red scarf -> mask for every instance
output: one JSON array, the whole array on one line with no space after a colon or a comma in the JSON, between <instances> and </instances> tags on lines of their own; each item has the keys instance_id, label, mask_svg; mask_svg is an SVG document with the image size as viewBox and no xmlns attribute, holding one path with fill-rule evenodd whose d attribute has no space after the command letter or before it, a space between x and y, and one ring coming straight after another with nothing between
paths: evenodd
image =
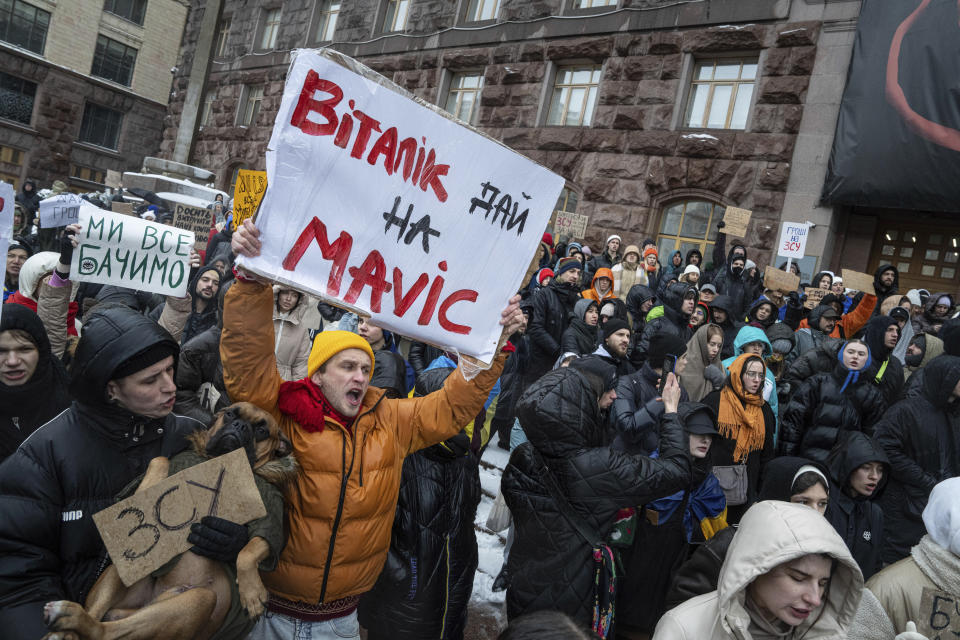
<instances>
[{"instance_id":1,"label":"red scarf","mask_svg":"<svg viewBox=\"0 0 960 640\"><path fill-rule=\"evenodd\" d=\"M309 432L322 432L325 427L325 420L328 416L351 432L353 419L342 415L332 406L322 393L321 389L308 378L297 381L284 382L279 386L278 409L285 415L293 419L305 430Z\"/></svg>"}]
</instances>

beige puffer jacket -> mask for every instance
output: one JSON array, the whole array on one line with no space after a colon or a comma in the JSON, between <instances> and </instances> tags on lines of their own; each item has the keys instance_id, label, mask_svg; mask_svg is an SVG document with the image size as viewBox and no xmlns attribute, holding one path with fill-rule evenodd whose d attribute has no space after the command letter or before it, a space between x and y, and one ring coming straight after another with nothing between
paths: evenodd
<instances>
[{"instance_id":1,"label":"beige puffer jacket","mask_svg":"<svg viewBox=\"0 0 960 640\"><path fill-rule=\"evenodd\" d=\"M742 519L722 567L716 591L696 597L667 612L661 619L652 640L759 640L773 637L753 623L745 605L747 586L760 576L782 564L809 554L826 554L838 560L822 608L811 614L808 621L796 627L786 638L802 638L808 640L845 639L858 607L863 587L862 574L843 541L826 519L808 507L779 501L762 501L750 508Z\"/></svg>"},{"instance_id":2,"label":"beige puffer jacket","mask_svg":"<svg viewBox=\"0 0 960 640\"><path fill-rule=\"evenodd\" d=\"M278 370L283 380L290 381L299 380L307 376L307 366L311 345L309 330L311 329L304 320L311 301L309 297L301 293L297 306L288 313L281 313L277 307L277 301L281 287L274 286L273 322L274 326L274 349Z\"/></svg>"}]
</instances>

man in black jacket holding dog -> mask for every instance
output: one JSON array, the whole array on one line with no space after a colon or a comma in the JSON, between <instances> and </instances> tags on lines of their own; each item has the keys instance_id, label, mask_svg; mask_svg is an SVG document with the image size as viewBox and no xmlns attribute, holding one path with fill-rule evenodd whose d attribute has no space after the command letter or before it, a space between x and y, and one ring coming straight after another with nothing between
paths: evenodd
<instances>
[{"instance_id":1,"label":"man in black jacket holding dog","mask_svg":"<svg viewBox=\"0 0 960 640\"><path fill-rule=\"evenodd\" d=\"M145 471L152 457L174 455L187 447L185 436L203 424L171 413L175 400L174 372L180 348L171 335L153 321L130 309L117 306L95 310L87 319L71 368L70 393L75 402L65 411L37 430L0 467L0 604L0 627L6 640L36 640L48 632L42 619L45 602L66 599L81 603L109 560L91 516L114 503L119 491ZM215 518L205 519L198 532L190 535L196 553L232 561L248 537L244 527Z\"/></svg>"}]
</instances>

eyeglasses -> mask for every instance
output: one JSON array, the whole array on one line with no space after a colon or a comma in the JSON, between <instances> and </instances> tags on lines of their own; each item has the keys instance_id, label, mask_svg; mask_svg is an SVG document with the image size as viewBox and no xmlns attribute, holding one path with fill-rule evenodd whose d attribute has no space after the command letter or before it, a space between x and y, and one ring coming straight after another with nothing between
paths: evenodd
<instances>
[{"instance_id":1,"label":"eyeglasses","mask_svg":"<svg viewBox=\"0 0 960 640\"><path fill-rule=\"evenodd\" d=\"M764 372L752 372L748 371L743 373L744 377L757 380L762 380L765 376Z\"/></svg>"}]
</instances>

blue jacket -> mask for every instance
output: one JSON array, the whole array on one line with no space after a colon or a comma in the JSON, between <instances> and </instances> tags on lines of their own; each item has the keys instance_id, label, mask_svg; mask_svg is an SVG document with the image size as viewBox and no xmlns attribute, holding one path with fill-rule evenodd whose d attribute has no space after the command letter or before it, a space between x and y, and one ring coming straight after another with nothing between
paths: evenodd
<instances>
[{"instance_id":1,"label":"blue jacket","mask_svg":"<svg viewBox=\"0 0 960 640\"><path fill-rule=\"evenodd\" d=\"M772 355L772 346L764 331L756 327L744 326L739 331L734 341L734 356L721 361L724 369L729 374L729 367L736 358L743 353L743 347L747 344L759 341L765 345L763 357L766 358ZM776 444L779 429L778 401L777 397L776 380L772 372L767 367L763 396L770 406L776 419L776 425L774 439Z\"/></svg>"}]
</instances>

